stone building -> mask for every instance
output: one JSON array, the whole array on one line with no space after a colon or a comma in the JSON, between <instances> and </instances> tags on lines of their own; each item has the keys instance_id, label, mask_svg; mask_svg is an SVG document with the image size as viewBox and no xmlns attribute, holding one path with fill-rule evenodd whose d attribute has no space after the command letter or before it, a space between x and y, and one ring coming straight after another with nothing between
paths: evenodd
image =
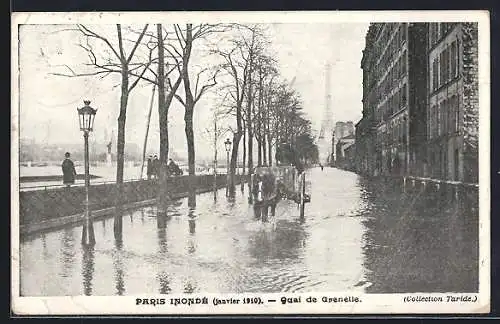
<instances>
[{"instance_id":1,"label":"stone building","mask_svg":"<svg viewBox=\"0 0 500 324\"><path fill-rule=\"evenodd\" d=\"M478 117L479 113L478 98L478 81L477 76L478 62L477 23L429 23L428 47L429 63L429 77L428 90L429 94L428 127L428 164L426 172L430 177L448 180L471 182L478 182Z\"/></svg>"},{"instance_id":2,"label":"stone building","mask_svg":"<svg viewBox=\"0 0 500 324\"><path fill-rule=\"evenodd\" d=\"M347 136L355 134L355 130L354 125L352 121L340 121L335 123L335 125L332 138L332 148L333 148L332 152L334 159L335 163L337 159L336 152L336 146L339 140Z\"/></svg>"},{"instance_id":3,"label":"stone building","mask_svg":"<svg viewBox=\"0 0 500 324\"><path fill-rule=\"evenodd\" d=\"M350 134L348 135L343 137L338 140L336 144L336 148L335 152L336 155L335 166L345 169L349 169L348 167L351 163L352 162L347 159L346 151L348 148L353 147L353 146L355 142L355 136L354 134Z\"/></svg>"},{"instance_id":4,"label":"stone building","mask_svg":"<svg viewBox=\"0 0 500 324\"><path fill-rule=\"evenodd\" d=\"M416 164L419 156L425 157L417 153L426 137L425 117L426 104L425 100L427 56L425 52L426 30L424 23L375 23L370 25L366 39L366 44L361 65L363 72L363 118L357 125L358 140L363 143L357 148L358 161L358 168L367 168L362 171L374 175L405 174L410 173L410 166Z\"/></svg>"},{"instance_id":5,"label":"stone building","mask_svg":"<svg viewBox=\"0 0 500 324\"><path fill-rule=\"evenodd\" d=\"M471 182L477 182L478 100L477 67L477 24L469 23L372 23L368 30L361 66L363 70L363 117L356 125L356 170L360 173L374 176L402 174Z\"/></svg>"}]
</instances>

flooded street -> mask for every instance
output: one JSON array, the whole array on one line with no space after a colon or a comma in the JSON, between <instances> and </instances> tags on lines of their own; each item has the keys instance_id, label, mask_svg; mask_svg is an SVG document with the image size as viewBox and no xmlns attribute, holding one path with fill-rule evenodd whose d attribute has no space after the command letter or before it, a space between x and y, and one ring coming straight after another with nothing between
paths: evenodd
<instances>
[{"instance_id":1,"label":"flooded street","mask_svg":"<svg viewBox=\"0 0 500 324\"><path fill-rule=\"evenodd\" d=\"M399 190L367 180L353 173L332 168L307 170L307 191L313 199L306 206L305 220L300 222L298 205L290 201L282 201L277 205L275 221L264 225L253 219L252 206L248 203L246 184L244 194L238 188L234 202L224 196L225 189L219 190L217 203L211 193L198 195L196 208L188 208L187 198L171 203L168 220L157 219L155 206L127 212L123 215L123 239L115 242L112 218L94 221L96 244L93 249L85 249L80 245L82 226L74 226L28 237L21 242L21 296L156 294L206 292L217 293L339 291L359 290L369 293L425 292L475 292L478 288L478 216L459 201L442 201L431 195L406 194Z\"/></svg>"}]
</instances>

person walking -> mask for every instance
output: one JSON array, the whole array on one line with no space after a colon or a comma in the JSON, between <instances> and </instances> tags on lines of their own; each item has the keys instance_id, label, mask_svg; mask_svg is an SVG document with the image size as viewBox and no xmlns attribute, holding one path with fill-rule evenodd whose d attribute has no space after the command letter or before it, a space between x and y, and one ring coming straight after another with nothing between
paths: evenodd
<instances>
[{"instance_id":1,"label":"person walking","mask_svg":"<svg viewBox=\"0 0 500 324\"><path fill-rule=\"evenodd\" d=\"M153 172L152 172L154 179L158 179L159 178L160 166L160 162L157 155L154 155L154 158L152 162L152 168Z\"/></svg>"},{"instance_id":2,"label":"person walking","mask_svg":"<svg viewBox=\"0 0 500 324\"><path fill-rule=\"evenodd\" d=\"M73 161L70 158L70 153L66 151L64 161L62 162L63 180L63 184L64 184L68 187L75 183L75 178L77 174L74 165Z\"/></svg>"},{"instance_id":3,"label":"person walking","mask_svg":"<svg viewBox=\"0 0 500 324\"><path fill-rule=\"evenodd\" d=\"M150 155L147 160L147 179L150 180L152 176L153 172L152 157L151 155Z\"/></svg>"}]
</instances>

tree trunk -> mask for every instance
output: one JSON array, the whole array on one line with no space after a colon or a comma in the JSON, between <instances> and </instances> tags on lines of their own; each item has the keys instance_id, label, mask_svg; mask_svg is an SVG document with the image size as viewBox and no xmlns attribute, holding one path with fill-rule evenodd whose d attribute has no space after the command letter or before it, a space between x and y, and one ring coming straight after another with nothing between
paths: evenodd
<instances>
[{"instance_id":1,"label":"tree trunk","mask_svg":"<svg viewBox=\"0 0 500 324\"><path fill-rule=\"evenodd\" d=\"M128 70L125 64L122 67L122 81L121 88L120 111L118 119L117 151L117 164L115 205L120 207L123 203L123 185L124 163L125 132L126 118L126 113L129 95L128 82ZM121 237L122 231L122 218L118 213L114 218L114 231L115 237Z\"/></svg>"},{"instance_id":2,"label":"tree trunk","mask_svg":"<svg viewBox=\"0 0 500 324\"><path fill-rule=\"evenodd\" d=\"M188 201L188 207L196 207L195 182L195 153L194 140L193 121L193 117L195 102L190 86L189 71L189 62L192 49L193 38L192 33L192 24L186 24L186 33L185 46L183 58L183 63L182 76L185 93L185 113L184 117L185 125L185 132L188 150L188 174L189 172L188 187L189 194Z\"/></svg>"},{"instance_id":3,"label":"tree trunk","mask_svg":"<svg viewBox=\"0 0 500 324\"><path fill-rule=\"evenodd\" d=\"M239 143L241 139L242 135L241 132L236 132L233 136L233 142L231 155L230 164L230 168L229 173L230 171L229 180L229 195L230 197L234 197L236 188L235 181L235 174L236 166L238 151Z\"/></svg>"},{"instance_id":4,"label":"tree trunk","mask_svg":"<svg viewBox=\"0 0 500 324\"><path fill-rule=\"evenodd\" d=\"M263 162L266 166L267 164L267 158L266 141L266 136L265 125L265 121L263 121L264 129L264 131L262 133L262 144L263 158Z\"/></svg>"},{"instance_id":5,"label":"tree trunk","mask_svg":"<svg viewBox=\"0 0 500 324\"><path fill-rule=\"evenodd\" d=\"M272 166L273 165L272 160L272 145L271 140L268 140L267 145L268 143L268 156L269 166Z\"/></svg>"},{"instance_id":6,"label":"tree trunk","mask_svg":"<svg viewBox=\"0 0 500 324\"><path fill-rule=\"evenodd\" d=\"M262 166L262 142L259 140L257 140L258 154L258 159L257 166Z\"/></svg>"},{"instance_id":7,"label":"tree trunk","mask_svg":"<svg viewBox=\"0 0 500 324\"><path fill-rule=\"evenodd\" d=\"M263 113L262 115L263 103L263 80L262 69L259 69L259 81L258 102L258 110L257 114L258 114L257 122L258 146L258 166L262 166L262 140L263 136L262 127L263 120L262 119Z\"/></svg>"},{"instance_id":8,"label":"tree trunk","mask_svg":"<svg viewBox=\"0 0 500 324\"><path fill-rule=\"evenodd\" d=\"M193 108L186 107L184 119L185 123L185 133L187 142L188 154L188 174L189 172L188 187L189 192L188 203L189 207L196 207L195 184L195 152L194 143L193 120Z\"/></svg>"},{"instance_id":9,"label":"tree trunk","mask_svg":"<svg viewBox=\"0 0 500 324\"><path fill-rule=\"evenodd\" d=\"M167 169L169 149L168 126L168 111L169 105L167 105L165 98L165 82L164 59L164 50L162 32L162 25L157 23L158 49L158 57L159 61L158 70L158 109L159 117L160 139L160 154L159 158L160 162L158 191L158 195L157 199L158 203L158 217L166 216L166 213L168 201Z\"/></svg>"},{"instance_id":10,"label":"tree trunk","mask_svg":"<svg viewBox=\"0 0 500 324\"><path fill-rule=\"evenodd\" d=\"M195 176L195 153L194 142L193 119L193 107L189 108L186 108L185 113L184 119L185 123L185 133L187 142L188 156L188 169L189 175Z\"/></svg>"},{"instance_id":11,"label":"tree trunk","mask_svg":"<svg viewBox=\"0 0 500 324\"><path fill-rule=\"evenodd\" d=\"M252 117L252 98L251 73L249 73L249 89L248 93L247 112L247 121L246 125L248 138L247 137L248 149L248 187L250 193L251 187L250 179L253 172L253 140ZM250 65L252 67L252 59ZM249 195L249 199L251 199L251 195Z\"/></svg>"},{"instance_id":12,"label":"tree trunk","mask_svg":"<svg viewBox=\"0 0 500 324\"><path fill-rule=\"evenodd\" d=\"M242 168L243 166L242 174L245 175L246 159L246 127L244 127L243 130L243 147Z\"/></svg>"}]
</instances>

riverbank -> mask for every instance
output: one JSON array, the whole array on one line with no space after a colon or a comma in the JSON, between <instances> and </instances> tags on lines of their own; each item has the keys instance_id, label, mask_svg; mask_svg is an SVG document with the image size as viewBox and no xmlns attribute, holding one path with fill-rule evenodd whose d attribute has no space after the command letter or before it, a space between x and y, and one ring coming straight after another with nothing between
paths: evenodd
<instances>
[{"instance_id":1,"label":"riverbank","mask_svg":"<svg viewBox=\"0 0 500 324\"><path fill-rule=\"evenodd\" d=\"M20 192L19 216L20 232L21 236L58 228L69 224L82 222L84 213L85 187L70 187L68 188L57 188L33 191ZM129 202L122 207L126 209L131 209L156 203L156 197L158 190L158 182L151 180L126 181L123 185L124 201ZM113 214L116 195L116 185L107 183L92 185L89 189L89 199L92 212L90 216L94 219L108 216ZM167 184L169 191L169 197L173 200L187 197L189 192L189 176L170 177ZM194 177L193 184L197 194L212 191L214 183L213 176L200 175ZM223 188L226 184L226 176L222 175L217 178L217 189ZM236 176L236 183L240 184L242 180L243 176Z\"/></svg>"}]
</instances>

